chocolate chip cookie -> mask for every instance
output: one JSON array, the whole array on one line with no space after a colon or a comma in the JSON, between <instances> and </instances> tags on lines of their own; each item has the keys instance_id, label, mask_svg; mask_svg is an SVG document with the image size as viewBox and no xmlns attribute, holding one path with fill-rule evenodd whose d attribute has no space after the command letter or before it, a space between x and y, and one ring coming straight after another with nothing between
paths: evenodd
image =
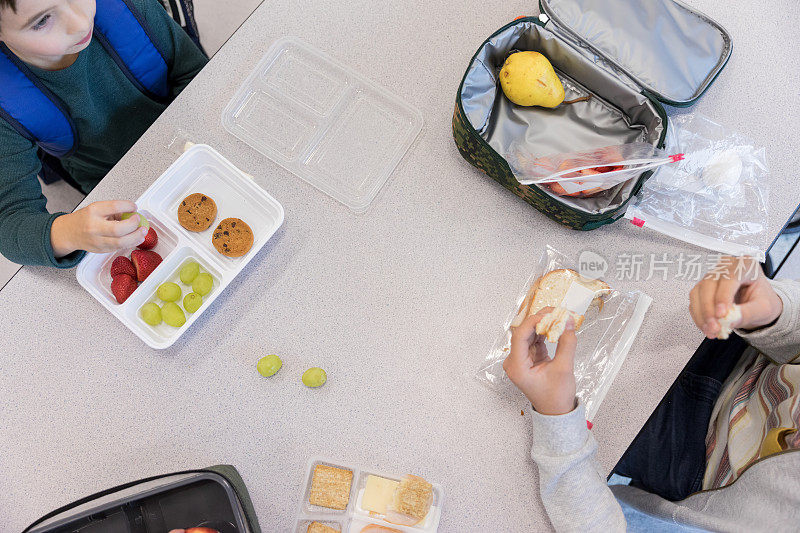
<instances>
[{"instance_id":1,"label":"chocolate chip cookie","mask_svg":"<svg viewBox=\"0 0 800 533\"><path fill-rule=\"evenodd\" d=\"M218 252L228 257L239 257L245 255L251 248L254 242L254 236L250 227L243 220L236 218L226 218L220 222L213 232L212 239L212 243Z\"/></svg>"},{"instance_id":2,"label":"chocolate chip cookie","mask_svg":"<svg viewBox=\"0 0 800 533\"><path fill-rule=\"evenodd\" d=\"M201 193L193 193L182 200L178 207L178 220L181 226L189 231L200 232L209 228L213 223L216 217L217 211L217 207L213 199L208 196Z\"/></svg>"}]
</instances>

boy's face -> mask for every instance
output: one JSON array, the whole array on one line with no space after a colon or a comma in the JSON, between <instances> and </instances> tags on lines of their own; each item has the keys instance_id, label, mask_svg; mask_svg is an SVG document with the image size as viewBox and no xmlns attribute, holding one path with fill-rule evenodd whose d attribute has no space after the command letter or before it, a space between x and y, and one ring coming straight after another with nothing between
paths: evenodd
<instances>
[{"instance_id":1,"label":"boy's face","mask_svg":"<svg viewBox=\"0 0 800 533\"><path fill-rule=\"evenodd\" d=\"M88 46L92 36L93 22L96 9L95 0L16 0L16 12L10 8L0 9L0 39L13 51L22 58L31 58L54 59L79 52Z\"/></svg>"}]
</instances>

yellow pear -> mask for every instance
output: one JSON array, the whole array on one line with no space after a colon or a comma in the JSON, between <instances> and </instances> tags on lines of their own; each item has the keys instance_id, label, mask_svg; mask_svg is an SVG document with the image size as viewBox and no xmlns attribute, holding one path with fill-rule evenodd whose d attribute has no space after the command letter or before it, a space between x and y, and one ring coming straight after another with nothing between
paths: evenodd
<instances>
[{"instance_id":1,"label":"yellow pear","mask_svg":"<svg viewBox=\"0 0 800 533\"><path fill-rule=\"evenodd\" d=\"M555 108L564 101L565 92L562 84L548 59L540 53L532 51L515 52L508 56L500 72L500 80L503 91L508 99L519 106L538 106L550 108Z\"/></svg>"}]
</instances>

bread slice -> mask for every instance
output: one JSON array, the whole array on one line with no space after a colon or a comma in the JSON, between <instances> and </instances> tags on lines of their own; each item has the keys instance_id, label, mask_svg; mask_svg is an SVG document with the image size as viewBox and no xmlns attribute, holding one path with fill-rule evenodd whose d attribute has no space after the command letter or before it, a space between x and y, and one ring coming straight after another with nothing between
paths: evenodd
<instances>
[{"instance_id":1,"label":"bread slice","mask_svg":"<svg viewBox=\"0 0 800 533\"><path fill-rule=\"evenodd\" d=\"M590 305L602 309L603 300L611 291L610 286L602 280L596 279L590 279L582 276L572 269L557 269L547 273L536 280L532 285L515 318L511 323L511 327L517 327L529 316L534 315L544 308L549 307L555 308L562 307L563 300L573 283L577 283L594 292L595 296ZM585 318L584 314L572 313L575 320L575 330L579 329Z\"/></svg>"},{"instance_id":2,"label":"bread slice","mask_svg":"<svg viewBox=\"0 0 800 533\"><path fill-rule=\"evenodd\" d=\"M531 285L526 296L521 304L517 314L511 324L510 327L517 327L527 318L529 309L539 282L544 276L536 279Z\"/></svg>"},{"instance_id":3,"label":"bread slice","mask_svg":"<svg viewBox=\"0 0 800 533\"><path fill-rule=\"evenodd\" d=\"M536 326L536 333L539 335L545 335L548 342L557 343L566 328L567 323L569 318L572 317L576 324L579 318L582 320L583 316L562 307L556 307L539 320Z\"/></svg>"},{"instance_id":4,"label":"bread slice","mask_svg":"<svg viewBox=\"0 0 800 533\"><path fill-rule=\"evenodd\" d=\"M400 483L395 492L393 501L389 504L386 514L386 520L392 523L410 526L416 525L425 519L433 501L433 486L423 478L412 475L406 475Z\"/></svg>"},{"instance_id":5,"label":"bread slice","mask_svg":"<svg viewBox=\"0 0 800 533\"><path fill-rule=\"evenodd\" d=\"M742 317L741 309L737 304L733 304L723 318L719 319L720 326L720 330L717 335L717 339L725 340L728 339L734 328L733 328L732 324L738 322Z\"/></svg>"}]
</instances>

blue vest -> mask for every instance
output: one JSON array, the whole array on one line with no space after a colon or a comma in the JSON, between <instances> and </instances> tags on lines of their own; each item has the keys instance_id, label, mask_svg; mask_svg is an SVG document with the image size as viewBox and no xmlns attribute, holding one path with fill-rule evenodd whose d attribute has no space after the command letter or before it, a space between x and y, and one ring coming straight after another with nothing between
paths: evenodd
<instances>
[{"instance_id":1,"label":"blue vest","mask_svg":"<svg viewBox=\"0 0 800 533\"><path fill-rule=\"evenodd\" d=\"M4 45L0 43L0 108L0 115L21 135L35 143L45 152L59 158L71 155L78 145L76 127L62 101L41 83L34 73ZM147 96L157 101L166 102L169 96L168 71L165 55L157 48L141 15L127 0L96 0L97 7L94 22L94 36L105 49L129 80Z\"/></svg>"}]
</instances>

